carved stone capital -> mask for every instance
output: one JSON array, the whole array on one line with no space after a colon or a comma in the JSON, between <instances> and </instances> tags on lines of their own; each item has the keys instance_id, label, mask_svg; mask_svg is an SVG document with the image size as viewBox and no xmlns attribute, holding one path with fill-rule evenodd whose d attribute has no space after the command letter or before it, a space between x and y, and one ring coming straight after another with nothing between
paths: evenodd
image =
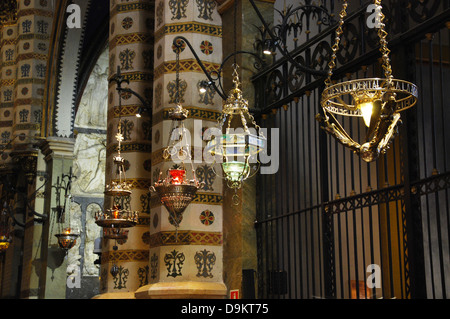
<instances>
[{"instance_id":1,"label":"carved stone capital","mask_svg":"<svg viewBox=\"0 0 450 319\"><path fill-rule=\"evenodd\" d=\"M55 137L48 137L45 142L43 142L41 146L41 150L44 156L45 161L47 162L56 157L65 158L73 158L73 153L74 149L75 139L71 138Z\"/></svg>"}]
</instances>

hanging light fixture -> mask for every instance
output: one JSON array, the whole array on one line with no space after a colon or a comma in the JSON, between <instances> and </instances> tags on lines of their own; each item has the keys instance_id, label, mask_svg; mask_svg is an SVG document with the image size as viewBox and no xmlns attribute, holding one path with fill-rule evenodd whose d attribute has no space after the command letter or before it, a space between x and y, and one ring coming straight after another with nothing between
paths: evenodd
<instances>
[{"instance_id":1,"label":"hanging light fixture","mask_svg":"<svg viewBox=\"0 0 450 319\"><path fill-rule=\"evenodd\" d=\"M231 89L227 98L224 102L222 112L218 120L218 128L222 134L218 136L213 136L211 140L206 147L206 151L216 158L220 158L225 180L226 180L229 187L235 190L233 198L233 203L238 205L239 199L237 192L242 186L243 181L254 175L258 171L260 162L257 159L257 154L266 148L266 139L262 133L260 128L256 123L253 116L249 113L247 100L243 98L238 70L238 65L234 63L233 80L234 87ZM246 122L251 122L257 134L252 134ZM257 165L256 169L252 168L253 163ZM238 123L236 126L236 119Z\"/></svg>"},{"instance_id":2,"label":"hanging light fixture","mask_svg":"<svg viewBox=\"0 0 450 319\"><path fill-rule=\"evenodd\" d=\"M325 82L326 86L322 94L321 103L324 115L317 115L316 119L323 123L323 128L340 142L351 149L360 156L364 161L369 162L376 160L380 154L385 153L398 130L398 124L401 123L400 112L409 108L416 104L418 95L417 85L406 81L393 79L386 38L387 34L383 21L385 17L381 10L381 0L375 0L374 4L380 8L379 12L380 16L378 34L380 42L384 72L385 78L369 78L353 80L332 85L331 77L336 66L336 54L339 48L340 37L343 33L344 20L347 15L348 0L344 0L342 9L340 13L340 20L336 32L335 43L332 48L333 53L329 66L328 76ZM365 124L368 128L365 141L361 144L353 140L351 136L346 132L334 115L363 118Z\"/></svg>"},{"instance_id":3,"label":"hanging light fixture","mask_svg":"<svg viewBox=\"0 0 450 319\"><path fill-rule=\"evenodd\" d=\"M67 253L71 248L75 246L77 238L80 236L72 229L70 219L72 203L73 203L73 198L71 193L72 169L71 167L68 175L62 174L61 181L58 175L56 185L51 187L56 188L56 198L57 206L53 208L55 219L54 223L58 223L58 233L54 235L57 238L59 247ZM61 204L61 191L64 190L64 202L65 203ZM69 199L69 204L66 210L67 199Z\"/></svg>"},{"instance_id":4,"label":"hanging light fixture","mask_svg":"<svg viewBox=\"0 0 450 319\"><path fill-rule=\"evenodd\" d=\"M95 215L96 224L103 228L103 238L118 240L123 243L123 240L127 239L128 230L123 229L133 227L137 224L138 216L138 212L129 210L118 204L114 203L111 208L96 212ZM113 158L113 162L116 167L116 172L118 176L118 180L113 180L105 186L104 194L113 197L114 200L131 195L131 184L127 182L124 165L125 161L121 154L121 144L124 139L122 131L121 109L122 91L132 91L130 90L121 88L121 82L127 82L120 73L120 68L118 68L118 72L111 80L117 82L117 90L119 93L119 115L116 139L118 143L117 149L117 153Z\"/></svg>"},{"instance_id":5,"label":"hanging light fixture","mask_svg":"<svg viewBox=\"0 0 450 319\"><path fill-rule=\"evenodd\" d=\"M167 175L164 179L161 172L158 180L150 187L150 191L157 194L169 213L169 220L176 228L176 237L178 233L178 228L182 218L182 214L194 198L196 193L199 188L203 187L204 183L197 182L195 170L193 166L190 146L188 142L184 121L188 116L188 110L184 109L180 103L179 76L179 56L181 49L176 50L176 106L169 113L169 118L172 120L168 144L163 153L164 160L172 159L177 161L179 164L169 170ZM184 162L189 162L192 175L192 179L187 178L187 170Z\"/></svg>"},{"instance_id":6,"label":"hanging light fixture","mask_svg":"<svg viewBox=\"0 0 450 319\"><path fill-rule=\"evenodd\" d=\"M11 223L11 219L10 215L8 211L8 206L6 202L5 202L4 206L0 213L0 254L6 251L9 247L12 241L12 236L11 229L12 231Z\"/></svg>"}]
</instances>

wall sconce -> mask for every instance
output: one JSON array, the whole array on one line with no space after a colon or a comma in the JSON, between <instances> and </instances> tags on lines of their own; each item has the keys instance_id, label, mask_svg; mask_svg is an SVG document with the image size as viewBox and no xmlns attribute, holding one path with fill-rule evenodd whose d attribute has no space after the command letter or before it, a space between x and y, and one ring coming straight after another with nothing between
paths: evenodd
<instances>
[{"instance_id":1,"label":"wall sconce","mask_svg":"<svg viewBox=\"0 0 450 319\"><path fill-rule=\"evenodd\" d=\"M353 80L331 85L331 78L335 67L336 53L339 47L340 40L343 30L344 19L347 14L346 10L348 5L347 0L345 0L340 15L339 25L336 30L335 43L332 48L333 52L329 66L328 77L325 81L326 87L322 93L321 104L324 114L316 116L317 120L323 124L322 128L344 145L350 148L366 162L371 162L377 159L381 153L385 153L398 130L397 125L401 122L399 113L415 105L417 101L418 91L416 85L406 81L393 79L389 56L390 51L387 47L387 33L384 29L383 21L385 17L380 9L380 26L378 32L381 48L383 66L385 78L370 78ZM363 118L365 124L368 128L366 135L365 142L361 144L353 140L333 114L344 116ZM381 6L381 0L374 0L375 5Z\"/></svg>"}]
</instances>

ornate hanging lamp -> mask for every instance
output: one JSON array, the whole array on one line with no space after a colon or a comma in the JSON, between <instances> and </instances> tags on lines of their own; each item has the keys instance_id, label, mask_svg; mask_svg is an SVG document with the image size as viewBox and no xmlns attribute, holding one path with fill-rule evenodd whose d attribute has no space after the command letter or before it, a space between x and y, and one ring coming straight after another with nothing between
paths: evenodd
<instances>
[{"instance_id":1,"label":"ornate hanging lamp","mask_svg":"<svg viewBox=\"0 0 450 319\"><path fill-rule=\"evenodd\" d=\"M11 233L12 228L11 224L12 220L8 211L8 206L6 202L3 208L0 213L0 254L6 251L9 247L12 241L12 231Z\"/></svg>"},{"instance_id":2,"label":"ornate hanging lamp","mask_svg":"<svg viewBox=\"0 0 450 319\"><path fill-rule=\"evenodd\" d=\"M224 173L223 177L227 182L228 187L234 189L233 203L238 205L239 199L237 192L242 186L243 181L254 175L258 171L260 163L257 159L257 154L266 148L266 139L262 133L260 128L256 123L253 116L249 113L247 100L243 98L238 70L238 65L234 63L233 80L234 87L231 89L227 98L223 105L222 113L218 120L218 128L222 134L213 137L206 147L206 151L210 153L216 160L219 159ZM250 121L257 134L252 134L247 124ZM252 165L256 164L256 170Z\"/></svg>"},{"instance_id":3,"label":"ornate hanging lamp","mask_svg":"<svg viewBox=\"0 0 450 319\"><path fill-rule=\"evenodd\" d=\"M137 224L138 216L138 212L129 210L116 203L114 203L111 208L96 212L95 217L97 225L103 228L103 238L118 240L121 242L127 238L128 232L125 228L133 227ZM118 67L118 73L109 81L115 81L117 84L117 90L119 93L119 115L116 139L118 143L117 149L117 153L113 158L113 162L116 168L117 179L112 181L105 186L104 194L113 197L113 201L132 195L130 182L127 182L124 165L125 161L121 154L121 144L124 139L122 131L121 110L122 91L128 91L128 89L121 89L121 82L129 82L120 74L120 70ZM123 200L119 200L119 202L123 202Z\"/></svg>"},{"instance_id":4,"label":"ornate hanging lamp","mask_svg":"<svg viewBox=\"0 0 450 319\"><path fill-rule=\"evenodd\" d=\"M204 185L196 179L196 175L192 161L191 150L187 136L184 121L188 116L188 110L184 109L180 103L179 76L179 56L181 49L176 50L176 105L174 109L170 110L169 117L172 120L168 145L163 152L164 161L170 158L178 163L168 171L167 177L163 178L163 172L161 172L158 180L150 187L150 191L157 194L169 213L169 221L175 226L177 231L182 218L182 214L195 197L197 190ZM192 179L188 178L185 162L188 162L192 173Z\"/></svg>"},{"instance_id":5,"label":"ornate hanging lamp","mask_svg":"<svg viewBox=\"0 0 450 319\"><path fill-rule=\"evenodd\" d=\"M393 79L389 56L388 43L386 39L387 35L383 21L385 17L381 10L381 0L375 0L374 4L379 8L380 20L378 34L380 42L384 72L385 78L370 78L353 80L332 85L331 77L336 66L336 54L339 48L340 37L343 33L344 20L347 15L348 0L344 0L342 9L340 13L340 20L336 32L335 43L332 48L333 53L329 66L328 76L325 82L326 87L322 93L321 104L324 115L317 115L317 119L323 124L323 128L341 143L351 149L365 161L370 162L376 160L380 154L385 153L398 130L398 124L401 123L400 112L409 108L416 104L418 95L417 85L406 81ZM351 136L346 132L334 115L363 118L365 124L368 128L365 141L361 144L353 140Z\"/></svg>"},{"instance_id":6,"label":"ornate hanging lamp","mask_svg":"<svg viewBox=\"0 0 450 319\"><path fill-rule=\"evenodd\" d=\"M59 247L66 252L75 246L77 238L79 237L79 234L74 231L71 225L70 217L73 198L71 194L72 168L70 168L69 175L63 174L61 180L59 176L57 178L57 182L55 186L52 187L56 189L56 196L57 206L53 210L56 217L55 223L59 224L58 225L58 233L54 235L57 238ZM61 206L61 191L64 190L64 202ZM69 199L69 204L66 210L67 203L67 199Z\"/></svg>"}]
</instances>

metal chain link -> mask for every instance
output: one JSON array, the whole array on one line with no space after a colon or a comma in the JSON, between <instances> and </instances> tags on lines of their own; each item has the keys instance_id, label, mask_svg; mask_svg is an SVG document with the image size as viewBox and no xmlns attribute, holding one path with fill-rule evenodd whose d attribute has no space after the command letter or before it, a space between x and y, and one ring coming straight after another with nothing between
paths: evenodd
<instances>
[{"instance_id":1,"label":"metal chain link","mask_svg":"<svg viewBox=\"0 0 450 319\"><path fill-rule=\"evenodd\" d=\"M380 50L382 54L382 58L383 62L382 66L384 70L385 76L388 82L388 87L392 85L393 76L392 75L392 70L389 57L390 51L388 48L388 42L386 39L388 34L385 29L384 20L385 16L380 8L380 20L379 18L380 25L378 29L378 35L380 42ZM334 70L336 66L336 54L339 49L340 38L343 33L343 28L344 20L347 15L348 0L344 0L343 2L341 11L339 15L340 20L339 21L338 26L335 32L335 42L332 48L332 53L331 58L328 65L329 67L328 76L325 82L326 87L329 87L331 84L331 78ZM381 0L374 0L374 3L377 7L381 7Z\"/></svg>"},{"instance_id":2,"label":"metal chain link","mask_svg":"<svg viewBox=\"0 0 450 319\"><path fill-rule=\"evenodd\" d=\"M343 33L343 28L344 20L347 15L347 11L348 4L347 0L344 0L343 2L341 11L339 15L339 21L338 26L335 32L335 42L333 46L332 47L332 53L331 58L328 65L329 67L327 80L326 78L325 83L326 87L329 87L331 84L331 78L333 74L333 70L336 66L336 54L339 48L340 38L340 37Z\"/></svg>"},{"instance_id":3,"label":"metal chain link","mask_svg":"<svg viewBox=\"0 0 450 319\"><path fill-rule=\"evenodd\" d=\"M390 51L387 46L388 46L388 42L386 39L388 34L385 30L385 26L384 22L385 16L380 8L379 12L380 14L380 26L378 32L378 36L380 40L380 46L381 44L380 50L382 54L383 65L382 66L384 70L386 79L388 80L388 87L392 85L392 81L393 79L391 66L389 57ZM381 0L374 0L374 4L377 6L381 7Z\"/></svg>"}]
</instances>

